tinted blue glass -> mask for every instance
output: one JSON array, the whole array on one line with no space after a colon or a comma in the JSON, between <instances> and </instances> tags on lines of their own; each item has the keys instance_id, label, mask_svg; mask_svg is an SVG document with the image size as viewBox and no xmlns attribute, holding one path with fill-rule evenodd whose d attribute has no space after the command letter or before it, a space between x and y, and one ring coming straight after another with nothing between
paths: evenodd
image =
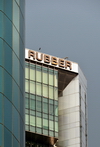
<instances>
[{"instance_id":1,"label":"tinted blue glass","mask_svg":"<svg viewBox=\"0 0 100 147\"><path fill-rule=\"evenodd\" d=\"M14 0L13 3L13 22L15 26L19 33L19 11L20 13L19 8L16 2Z\"/></svg>"},{"instance_id":2,"label":"tinted blue glass","mask_svg":"<svg viewBox=\"0 0 100 147\"><path fill-rule=\"evenodd\" d=\"M22 94L20 92L20 110L21 116L24 122L25 115L22 114L25 114L25 103L23 98L24 98Z\"/></svg>"},{"instance_id":3,"label":"tinted blue glass","mask_svg":"<svg viewBox=\"0 0 100 147\"><path fill-rule=\"evenodd\" d=\"M4 66L7 71L11 74L12 74L12 50L5 42L4 47L4 59L7 59L5 60L4 61Z\"/></svg>"},{"instance_id":4,"label":"tinted blue glass","mask_svg":"<svg viewBox=\"0 0 100 147\"><path fill-rule=\"evenodd\" d=\"M12 130L12 105L9 100L5 97L4 100L4 123L6 127L10 130Z\"/></svg>"},{"instance_id":5,"label":"tinted blue glass","mask_svg":"<svg viewBox=\"0 0 100 147\"><path fill-rule=\"evenodd\" d=\"M17 140L13 137L13 147L19 147L19 144Z\"/></svg>"},{"instance_id":6,"label":"tinted blue glass","mask_svg":"<svg viewBox=\"0 0 100 147\"><path fill-rule=\"evenodd\" d=\"M19 6L19 1L21 0L16 0L16 1Z\"/></svg>"},{"instance_id":7,"label":"tinted blue glass","mask_svg":"<svg viewBox=\"0 0 100 147\"><path fill-rule=\"evenodd\" d=\"M9 147L7 146L12 147L12 135L5 127L4 129L4 147Z\"/></svg>"},{"instance_id":8,"label":"tinted blue glass","mask_svg":"<svg viewBox=\"0 0 100 147\"><path fill-rule=\"evenodd\" d=\"M15 54L13 52L13 76L15 80L18 84L19 86L19 61Z\"/></svg>"},{"instance_id":9,"label":"tinted blue glass","mask_svg":"<svg viewBox=\"0 0 100 147\"><path fill-rule=\"evenodd\" d=\"M25 91L24 86L25 88L24 84L25 86L25 79L24 72L25 68L23 69L21 65L20 67L20 75L19 79L20 81L20 85L21 91Z\"/></svg>"},{"instance_id":10,"label":"tinted blue glass","mask_svg":"<svg viewBox=\"0 0 100 147\"><path fill-rule=\"evenodd\" d=\"M3 14L0 10L0 37L4 38L3 37L3 33L4 27Z\"/></svg>"},{"instance_id":11,"label":"tinted blue glass","mask_svg":"<svg viewBox=\"0 0 100 147\"><path fill-rule=\"evenodd\" d=\"M21 10L24 10L25 5L24 4L25 0L0 0L0 66L0 92L2 92L2 94L0 94L0 122L3 123L3 127L1 131L1 126L0 127L0 146L9 147L24 147L24 119L24 35L24 14L22 14ZM19 32L13 31L14 26L15 27L16 27ZM14 112L13 112L12 108L12 104L14 106ZM21 47L19 44L19 40L21 40ZM14 54L13 51L15 51L17 55L11 55ZM20 8L20 2L22 4L21 7L23 7L24 8ZM20 85L19 82L19 77L21 76L20 81ZM12 41L14 41L14 47ZM12 99L14 104L14 105L12 103ZM2 130L3 130L5 131L3 133ZM15 138L14 140L14 136L15 134ZM12 17L15 16L17 17ZM15 24L16 26L13 25ZM13 81L14 83L11 82ZM19 106L20 103L20 108ZM20 128L21 125L21 130Z\"/></svg>"},{"instance_id":12,"label":"tinted blue glass","mask_svg":"<svg viewBox=\"0 0 100 147\"><path fill-rule=\"evenodd\" d=\"M19 121L19 115L15 108L13 106L13 132L17 139L18 138L19 140L19 130L20 126Z\"/></svg>"},{"instance_id":13,"label":"tinted blue glass","mask_svg":"<svg viewBox=\"0 0 100 147\"><path fill-rule=\"evenodd\" d=\"M0 146L2 146L3 138L2 139L3 133L3 127L0 123Z\"/></svg>"},{"instance_id":14,"label":"tinted blue glass","mask_svg":"<svg viewBox=\"0 0 100 147\"><path fill-rule=\"evenodd\" d=\"M4 49L3 45L3 41L4 40L0 39L0 65L4 66L3 65L4 58L3 54L3 50L4 52L3 47Z\"/></svg>"},{"instance_id":15,"label":"tinted blue glass","mask_svg":"<svg viewBox=\"0 0 100 147\"><path fill-rule=\"evenodd\" d=\"M3 110L4 110L3 107L3 96L0 92L0 123L3 123L3 115L4 117Z\"/></svg>"},{"instance_id":16,"label":"tinted blue glass","mask_svg":"<svg viewBox=\"0 0 100 147\"><path fill-rule=\"evenodd\" d=\"M25 136L24 138L25 134L25 125L24 127L23 122L20 118L20 137L21 143L21 147L24 147L25 143Z\"/></svg>"},{"instance_id":17,"label":"tinted blue glass","mask_svg":"<svg viewBox=\"0 0 100 147\"><path fill-rule=\"evenodd\" d=\"M5 71L4 72L4 84L5 82L4 89L4 93L8 99L12 101L12 79L10 75Z\"/></svg>"},{"instance_id":18,"label":"tinted blue glass","mask_svg":"<svg viewBox=\"0 0 100 147\"><path fill-rule=\"evenodd\" d=\"M9 18L11 21L12 19L12 0L7 1L9 0L3 0L5 1L4 5L4 9L5 13Z\"/></svg>"},{"instance_id":19,"label":"tinted blue glass","mask_svg":"<svg viewBox=\"0 0 100 147\"><path fill-rule=\"evenodd\" d=\"M21 39L23 36L23 19L21 11L20 13L20 31ZM22 40L20 40L20 42L22 45ZM20 46L21 46L21 45L20 45Z\"/></svg>"},{"instance_id":20,"label":"tinted blue glass","mask_svg":"<svg viewBox=\"0 0 100 147\"><path fill-rule=\"evenodd\" d=\"M3 69L4 68L0 67L0 92L3 92L4 86L4 76Z\"/></svg>"},{"instance_id":21,"label":"tinted blue glass","mask_svg":"<svg viewBox=\"0 0 100 147\"><path fill-rule=\"evenodd\" d=\"M14 51L18 57L19 59L19 34L15 28L14 26L13 28L13 47Z\"/></svg>"},{"instance_id":22,"label":"tinted blue glass","mask_svg":"<svg viewBox=\"0 0 100 147\"><path fill-rule=\"evenodd\" d=\"M13 80L13 102L16 108L19 110L19 88L15 82Z\"/></svg>"},{"instance_id":23,"label":"tinted blue glass","mask_svg":"<svg viewBox=\"0 0 100 147\"><path fill-rule=\"evenodd\" d=\"M5 16L4 19L5 23L4 24L5 29L4 30L4 35L5 33L4 37L5 41L11 46L12 46L12 24L10 20Z\"/></svg>"},{"instance_id":24,"label":"tinted blue glass","mask_svg":"<svg viewBox=\"0 0 100 147\"><path fill-rule=\"evenodd\" d=\"M3 1L5 0L0 0L0 10L4 11L3 10Z\"/></svg>"},{"instance_id":25,"label":"tinted blue glass","mask_svg":"<svg viewBox=\"0 0 100 147\"><path fill-rule=\"evenodd\" d=\"M24 14L25 9L24 4L25 6L25 1L24 0L20 0L20 5L22 14Z\"/></svg>"}]
</instances>

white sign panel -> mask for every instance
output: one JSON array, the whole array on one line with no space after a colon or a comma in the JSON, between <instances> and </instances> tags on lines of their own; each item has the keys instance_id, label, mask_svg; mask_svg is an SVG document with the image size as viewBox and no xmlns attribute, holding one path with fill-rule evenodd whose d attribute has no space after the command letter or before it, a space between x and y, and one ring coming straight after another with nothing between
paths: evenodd
<instances>
[{"instance_id":1,"label":"white sign panel","mask_svg":"<svg viewBox=\"0 0 100 147\"><path fill-rule=\"evenodd\" d=\"M25 58L29 60L37 61L37 62L49 65L54 66L58 68L59 68L70 71L78 73L78 64L74 62L60 58L59 58L49 55L34 51L33 50L25 49Z\"/></svg>"}]
</instances>

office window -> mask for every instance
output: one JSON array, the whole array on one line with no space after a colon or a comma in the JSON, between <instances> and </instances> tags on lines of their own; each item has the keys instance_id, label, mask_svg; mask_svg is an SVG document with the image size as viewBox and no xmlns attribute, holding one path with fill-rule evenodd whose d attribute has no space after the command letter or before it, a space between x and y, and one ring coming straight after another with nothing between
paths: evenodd
<instances>
[{"instance_id":1,"label":"office window","mask_svg":"<svg viewBox=\"0 0 100 147\"><path fill-rule=\"evenodd\" d=\"M49 85L53 85L54 81L53 80L53 70L49 70Z\"/></svg>"},{"instance_id":2,"label":"office window","mask_svg":"<svg viewBox=\"0 0 100 147\"><path fill-rule=\"evenodd\" d=\"M41 95L41 84L40 83L36 83L36 93L37 95Z\"/></svg>"},{"instance_id":3,"label":"office window","mask_svg":"<svg viewBox=\"0 0 100 147\"><path fill-rule=\"evenodd\" d=\"M42 127L41 118L37 117L36 118L36 126L38 127Z\"/></svg>"},{"instance_id":4,"label":"office window","mask_svg":"<svg viewBox=\"0 0 100 147\"><path fill-rule=\"evenodd\" d=\"M25 69L25 78L28 79L29 79L29 68L27 66Z\"/></svg>"},{"instance_id":5,"label":"office window","mask_svg":"<svg viewBox=\"0 0 100 147\"><path fill-rule=\"evenodd\" d=\"M48 86L43 84L43 95L44 97L48 97Z\"/></svg>"},{"instance_id":6,"label":"office window","mask_svg":"<svg viewBox=\"0 0 100 147\"><path fill-rule=\"evenodd\" d=\"M36 68L36 80L37 82L41 82L41 68L42 67L38 66Z\"/></svg>"},{"instance_id":7,"label":"office window","mask_svg":"<svg viewBox=\"0 0 100 147\"><path fill-rule=\"evenodd\" d=\"M31 116L30 114L30 125L35 126L35 116Z\"/></svg>"},{"instance_id":8,"label":"office window","mask_svg":"<svg viewBox=\"0 0 100 147\"><path fill-rule=\"evenodd\" d=\"M49 86L49 98L52 99L53 99L53 87L51 86Z\"/></svg>"},{"instance_id":9,"label":"office window","mask_svg":"<svg viewBox=\"0 0 100 147\"><path fill-rule=\"evenodd\" d=\"M35 69L31 68L30 69L30 80L35 80Z\"/></svg>"},{"instance_id":10,"label":"office window","mask_svg":"<svg viewBox=\"0 0 100 147\"><path fill-rule=\"evenodd\" d=\"M48 120L47 119L43 119L43 127L44 129L48 129Z\"/></svg>"},{"instance_id":11,"label":"office window","mask_svg":"<svg viewBox=\"0 0 100 147\"><path fill-rule=\"evenodd\" d=\"M47 68L43 68L43 83L48 84L48 77Z\"/></svg>"},{"instance_id":12,"label":"office window","mask_svg":"<svg viewBox=\"0 0 100 147\"><path fill-rule=\"evenodd\" d=\"M35 94L35 82L31 81L30 82L30 93Z\"/></svg>"}]
</instances>

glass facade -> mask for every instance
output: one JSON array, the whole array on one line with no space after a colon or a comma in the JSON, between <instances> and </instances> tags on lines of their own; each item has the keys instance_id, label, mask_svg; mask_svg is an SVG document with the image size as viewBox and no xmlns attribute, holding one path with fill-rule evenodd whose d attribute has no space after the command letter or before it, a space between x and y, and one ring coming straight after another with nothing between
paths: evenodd
<instances>
[{"instance_id":1,"label":"glass facade","mask_svg":"<svg viewBox=\"0 0 100 147\"><path fill-rule=\"evenodd\" d=\"M25 1L23 0L0 0L0 146L7 147L24 147L25 142L24 137L25 132L24 125L24 54L25 50L24 45L24 11Z\"/></svg>"},{"instance_id":2,"label":"glass facade","mask_svg":"<svg viewBox=\"0 0 100 147\"><path fill-rule=\"evenodd\" d=\"M42 134L46 136L50 136L53 137L58 138L58 72L57 70L35 64L26 62L25 75L25 93L26 91L25 98L26 96L25 101L26 99L25 105L26 111L25 109L25 114L26 122L25 120L26 127L26 131L30 131L35 133Z\"/></svg>"}]
</instances>

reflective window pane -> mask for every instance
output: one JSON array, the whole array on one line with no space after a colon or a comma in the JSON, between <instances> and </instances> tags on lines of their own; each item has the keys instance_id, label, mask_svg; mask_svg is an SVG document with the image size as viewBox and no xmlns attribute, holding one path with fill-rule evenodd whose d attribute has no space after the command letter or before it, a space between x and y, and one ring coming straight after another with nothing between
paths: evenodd
<instances>
[{"instance_id":1,"label":"reflective window pane","mask_svg":"<svg viewBox=\"0 0 100 147\"><path fill-rule=\"evenodd\" d=\"M42 125L41 118L37 117L36 118L36 126L38 127L42 127Z\"/></svg>"},{"instance_id":2,"label":"reflective window pane","mask_svg":"<svg viewBox=\"0 0 100 147\"><path fill-rule=\"evenodd\" d=\"M48 77L47 68L43 68L43 83L48 84Z\"/></svg>"},{"instance_id":3,"label":"reflective window pane","mask_svg":"<svg viewBox=\"0 0 100 147\"><path fill-rule=\"evenodd\" d=\"M25 69L25 78L28 79L29 79L29 68L27 66Z\"/></svg>"},{"instance_id":4,"label":"reflective window pane","mask_svg":"<svg viewBox=\"0 0 100 147\"><path fill-rule=\"evenodd\" d=\"M49 120L49 128L50 130L54 130L54 128L53 121Z\"/></svg>"},{"instance_id":5,"label":"reflective window pane","mask_svg":"<svg viewBox=\"0 0 100 147\"><path fill-rule=\"evenodd\" d=\"M29 81L27 80L25 80L25 92L29 92Z\"/></svg>"},{"instance_id":6,"label":"reflective window pane","mask_svg":"<svg viewBox=\"0 0 100 147\"><path fill-rule=\"evenodd\" d=\"M43 119L43 127L44 129L48 129L48 120L47 119Z\"/></svg>"},{"instance_id":7,"label":"reflective window pane","mask_svg":"<svg viewBox=\"0 0 100 147\"><path fill-rule=\"evenodd\" d=\"M39 66L37 66L36 71L36 81L41 82L41 67Z\"/></svg>"},{"instance_id":8,"label":"reflective window pane","mask_svg":"<svg viewBox=\"0 0 100 147\"><path fill-rule=\"evenodd\" d=\"M37 95L41 95L41 84L40 83L36 83L36 93Z\"/></svg>"},{"instance_id":9,"label":"reflective window pane","mask_svg":"<svg viewBox=\"0 0 100 147\"><path fill-rule=\"evenodd\" d=\"M35 100L30 99L30 109L35 110Z\"/></svg>"},{"instance_id":10,"label":"reflective window pane","mask_svg":"<svg viewBox=\"0 0 100 147\"><path fill-rule=\"evenodd\" d=\"M55 122L55 131L58 132L58 122Z\"/></svg>"},{"instance_id":11,"label":"reflective window pane","mask_svg":"<svg viewBox=\"0 0 100 147\"><path fill-rule=\"evenodd\" d=\"M41 113L41 101L36 101L36 111L40 111Z\"/></svg>"},{"instance_id":12,"label":"reflective window pane","mask_svg":"<svg viewBox=\"0 0 100 147\"><path fill-rule=\"evenodd\" d=\"M30 125L35 126L35 116L31 116L30 114Z\"/></svg>"},{"instance_id":13,"label":"reflective window pane","mask_svg":"<svg viewBox=\"0 0 100 147\"><path fill-rule=\"evenodd\" d=\"M49 104L49 114L52 115L54 114L54 110L53 109L54 106L51 104Z\"/></svg>"},{"instance_id":14,"label":"reflective window pane","mask_svg":"<svg viewBox=\"0 0 100 147\"><path fill-rule=\"evenodd\" d=\"M10 130L12 130L12 120L11 122L12 118L12 105L9 100L5 97L4 100L4 123L6 127Z\"/></svg>"},{"instance_id":15,"label":"reflective window pane","mask_svg":"<svg viewBox=\"0 0 100 147\"><path fill-rule=\"evenodd\" d=\"M53 99L53 87L49 86L49 98Z\"/></svg>"},{"instance_id":16,"label":"reflective window pane","mask_svg":"<svg viewBox=\"0 0 100 147\"><path fill-rule=\"evenodd\" d=\"M48 86L43 84L43 95L44 97L48 97Z\"/></svg>"},{"instance_id":17,"label":"reflective window pane","mask_svg":"<svg viewBox=\"0 0 100 147\"><path fill-rule=\"evenodd\" d=\"M58 88L54 88L54 99L57 100L58 100Z\"/></svg>"},{"instance_id":18,"label":"reflective window pane","mask_svg":"<svg viewBox=\"0 0 100 147\"><path fill-rule=\"evenodd\" d=\"M56 71L54 71L54 86L58 87L58 72Z\"/></svg>"},{"instance_id":19,"label":"reflective window pane","mask_svg":"<svg viewBox=\"0 0 100 147\"><path fill-rule=\"evenodd\" d=\"M49 85L53 85L53 71L49 70Z\"/></svg>"},{"instance_id":20,"label":"reflective window pane","mask_svg":"<svg viewBox=\"0 0 100 147\"><path fill-rule=\"evenodd\" d=\"M43 111L44 113L48 113L48 104L47 103L43 103Z\"/></svg>"},{"instance_id":21,"label":"reflective window pane","mask_svg":"<svg viewBox=\"0 0 100 147\"><path fill-rule=\"evenodd\" d=\"M30 93L35 94L35 82L31 81L30 82Z\"/></svg>"},{"instance_id":22,"label":"reflective window pane","mask_svg":"<svg viewBox=\"0 0 100 147\"><path fill-rule=\"evenodd\" d=\"M35 69L31 69L30 67L30 80L35 80Z\"/></svg>"}]
</instances>

